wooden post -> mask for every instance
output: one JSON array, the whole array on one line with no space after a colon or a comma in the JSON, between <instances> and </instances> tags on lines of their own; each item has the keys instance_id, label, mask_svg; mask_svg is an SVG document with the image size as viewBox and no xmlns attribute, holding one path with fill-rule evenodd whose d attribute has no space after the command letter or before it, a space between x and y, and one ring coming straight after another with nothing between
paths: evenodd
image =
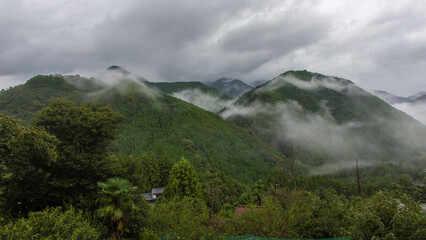
<instances>
[{"instance_id":1,"label":"wooden post","mask_svg":"<svg viewBox=\"0 0 426 240\"><path fill-rule=\"evenodd\" d=\"M293 183L293 189L296 190L297 184L297 173L296 169L295 154L294 147L292 143L291 145L291 155L292 167Z\"/></svg>"},{"instance_id":2,"label":"wooden post","mask_svg":"<svg viewBox=\"0 0 426 240\"><path fill-rule=\"evenodd\" d=\"M358 165L358 157L356 160L356 171L357 181L358 195L361 196L361 184L360 177L360 173Z\"/></svg>"}]
</instances>

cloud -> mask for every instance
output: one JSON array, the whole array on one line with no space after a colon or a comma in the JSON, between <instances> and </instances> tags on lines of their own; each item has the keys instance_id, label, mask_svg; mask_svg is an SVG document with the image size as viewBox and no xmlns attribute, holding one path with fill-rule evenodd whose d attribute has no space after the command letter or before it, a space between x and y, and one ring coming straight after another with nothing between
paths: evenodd
<instances>
[{"instance_id":1,"label":"cloud","mask_svg":"<svg viewBox=\"0 0 426 240\"><path fill-rule=\"evenodd\" d=\"M0 0L0 30L3 34L0 40L0 77L11 76L32 76L38 74L54 73L67 74L73 73L97 75L101 70L111 65L120 65L152 81L213 80L225 76L247 80L251 82L261 79L270 79L289 69L304 69L352 79L362 86L373 89L382 89L403 95L407 95L420 88L426 89L424 78L425 53L426 49L425 3L421 0L336 2L307 0L297 1L248 1L244 0L226 1L197 1L193 0L171 1L94 0L89 2L81 0L72 1L24 0L11 1ZM3 81L0 87L7 87L10 82Z\"/></svg>"},{"instance_id":2,"label":"cloud","mask_svg":"<svg viewBox=\"0 0 426 240\"><path fill-rule=\"evenodd\" d=\"M331 155L336 156L350 156L354 157L356 154L356 149L362 144L362 140L351 134L364 125L358 122L350 122L339 124L335 121L325 103L322 104L322 109L321 114L309 112L305 111L301 105L294 101L280 102L275 104L263 103L257 102L248 106L233 105L227 108L221 115L224 119L231 119L236 116L244 116L256 120L251 126L262 135L268 135L276 137L281 141L286 142L291 142L311 152L326 152Z\"/></svg>"},{"instance_id":3,"label":"cloud","mask_svg":"<svg viewBox=\"0 0 426 240\"><path fill-rule=\"evenodd\" d=\"M226 107L230 106L233 102L233 100L226 100L222 99L218 96L214 96L214 95L203 92L201 90L197 89L190 89L172 93L171 95L175 97L185 101L193 104L208 111L215 113L219 112L221 110Z\"/></svg>"},{"instance_id":4,"label":"cloud","mask_svg":"<svg viewBox=\"0 0 426 240\"><path fill-rule=\"evenodd\" d=\"M407 102L403 102L405 103L400 103L392 105L394 107L406 113L414 118L419 121L426 125L426 102L413 102L415 103Z\"/></svg>"}]
</instances>

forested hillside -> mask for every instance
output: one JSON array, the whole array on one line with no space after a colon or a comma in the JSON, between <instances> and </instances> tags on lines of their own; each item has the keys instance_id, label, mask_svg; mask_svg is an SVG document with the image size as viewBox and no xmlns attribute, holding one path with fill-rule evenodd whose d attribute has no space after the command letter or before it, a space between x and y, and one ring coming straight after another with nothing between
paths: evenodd
<instances>
[{"instance_id":1,"label":"forested hillside","mask_svg":"<svg viewBox=\"0 0 426 240\"><path fill-rule=\"evenodd\" d=\"M120 125L118 135L112 146L115 153L126 156L130 155L137 157L144 153L155 152L161 155L166 154L174 160L185 157L193 163L200 172L222 172L243 181L254 181L261 177L265 177L272 167L277 164L282 164L285 159L271 147L259 138L248 131L227 122L215 114L208 112L193 105L149 88L137 81L125 78L121 79L117 84L111 87L104 87L101 82L76 76L72 77L57 76L38 76L30 80L25 84L15 87L1 93L0 101L6 103L1 105L1 112L22 120L20 124L29 125L34 114L56 97L62 97L77 103L86 100L97 101L112 108L126 117Z\"/></svg>"},{"instance_id":2,"label":"forested hillside","mask_svg":"<svg viewBox=\"0 0 426 240\"><path fill-rule=\"evenodd\" d=\"M35 113L45 106L47 106L52 98L65 98L75 102L79 102L86 99L85 94L81 89L67 83L63 77L59 75L53 75L47 76L39 75L29 80L24 84L9 88L8 90L2 90L0 97L0 112L6 115L13 116L21 120L21 125L29 125Z\"/></svg>"},{"instance_id":3,"label":"forested hillside","mask_svg":"<svg viewBox=\"0 0 426 240\"><path fill-rule=\"evenodd\" d=\"M391 161L399 163L409 163L415 161L425 168L423 153L426 149L426 127L406 114L395 109L381 100L358 87L350 81L335 77L331 77L305 71L289 71L247 93L241 97L231 106L220 113L224 118L242 127L252 130L280 151L289 155L293 145L296 150L297 159L301 162L310 166L314 166L317 172L322 173L354 166L354 162L357 158L362 165L373 165L385 161Z\"/></svg>"},{"instance_id":4,"label":"forested hillside","mask_svg":"<svg viewBox=\"0 0 426 240\"><path fill-rule=\"evenodd\" d=\"M167 154L174 159L178 159L183 156L195 164L196 168L202 171L222 172L244 181L258 179L258 176L266 176L272 167L283 160L279 154L257 137L246 130L226 122L218 116L173 97L156 93L149 95L145 94L142 86L133 83L126 86L120 86L107 91L97 99L126 116L116 140L119 153L136 156L148 151Z\"/></svg>"}]
</instances>

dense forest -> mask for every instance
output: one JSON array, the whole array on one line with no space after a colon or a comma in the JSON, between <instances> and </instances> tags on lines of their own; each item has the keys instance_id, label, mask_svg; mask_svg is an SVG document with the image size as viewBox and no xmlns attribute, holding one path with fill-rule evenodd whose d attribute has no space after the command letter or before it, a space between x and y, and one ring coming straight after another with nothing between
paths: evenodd
<instances>
[{"instance_id":1,"label":"dense forest","mask_svg":"<svg viewBox=\"0 0 426 240\"><path fill-rule=\"evenodd\" d=\"M352 239L426 239L426 217L421 205L426 203L426 179L421 155L410 163L390 161L368 166L357 166L355 161L346 170L320 175L309 173L305 165L298 160L303 154L291 146L280 152L264 142L269 135L255 136L256 128L250 131L227 122L218 116L166 95L140 87L131 82L123 86L102 89L91 81L82 81L73 85L58 76L38 76L24 85L1 92L0 140L0 239L239 239L235 236L254 235L267 238L308 239L345 237ZM141 195L158 187L165 187L163 195L151 206ZM63 91L52 95L52 86L46 82Z\"/></svg>"}]
</instances>

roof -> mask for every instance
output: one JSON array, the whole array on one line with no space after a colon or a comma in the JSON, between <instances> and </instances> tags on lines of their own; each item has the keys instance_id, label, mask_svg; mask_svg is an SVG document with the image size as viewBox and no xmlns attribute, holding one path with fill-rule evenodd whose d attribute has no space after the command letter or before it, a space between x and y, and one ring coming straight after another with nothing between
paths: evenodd
<instances>
[{"instance_id":1,"label":"roof","mask_svg":"<svg viewBox=\"0 0 426 240\"><path fill-rule=\"evenodd\" d=\"M143 193L142 195L147 201L155 199L155 197L154 199L151 193Z\"/></svg>"},{"instance_id":2,"label":"roof","mask_svg":"<svg viewBox=\"0 0 426 240\"><path fill-rule=\"evenodd\" d=\"M162 194L163 193L165 188L163 187L159 187L161 188L152 188L152 193L153 195Z\"/></svg>"}]
</instances>

